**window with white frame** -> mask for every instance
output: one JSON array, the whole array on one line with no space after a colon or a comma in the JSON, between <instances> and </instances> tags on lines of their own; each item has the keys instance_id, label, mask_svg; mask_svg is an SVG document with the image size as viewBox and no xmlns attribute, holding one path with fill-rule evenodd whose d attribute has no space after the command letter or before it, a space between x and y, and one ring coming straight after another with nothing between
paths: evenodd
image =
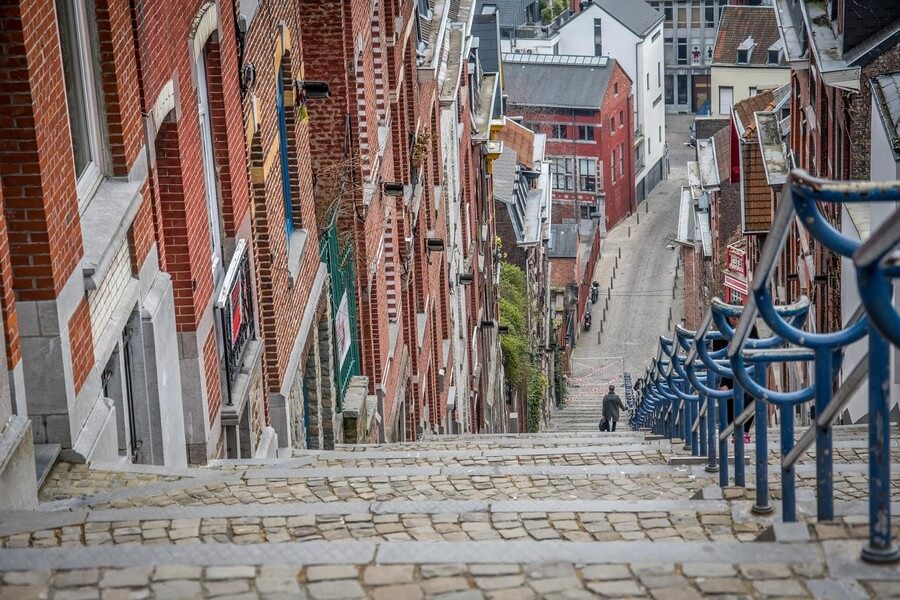
<instances>
[{"instance_id":1,"label":"window with white frame","mask_svg":"<svg viewBox=\"0 0 900 600\"><path fill-rule=\"evenodd\" d=\"M222 233L221 226L222 222L213 150L208 83L208 68L207 55L209 48L208 43L199 54L196 63L196 76L202 160L207 207L208 224L210 235L211 260L214 281L218 282L223 270Z\"/></svg>"},{"instance_id":2,"label":"window with white frame","mask_svg":"<svg viewBox=\"0 0 900 600\"><path fill-rule=\"evenodd\" d=\"M550 157L551 165L551 172L553 176L553 188L559 190L570 191L574 191L574 162L572 158L566 157Z\"/></svg>"},{"instance_id":3,"label":"window with white frame","mask_svg":"<svg viewBox=\"0 0 900 600\"><path fill-rule=\"evenodd\" d=\"M581 141L594 141L594 127L591 125L578 125L578 139Z\"/></svg>"},{"instance_id":4,"label":"window with white frame","mask_svg":"<svg viewBox=\"0 0 900 600\"><path fill-rule=\"evenodd\" d=\"M594 18L594 56L602 56L602 20L598 18Z\"/></svg>"},{"instance_id":5,"label":"window with white frame","mask_svg":"<svg viewBox=\"0 0 900 600\"><path fill-rule=\"evenodd\" d=\"M567 139L567 125L563 124L552 124L551 129L551 139Z\"/></svg>"},{"instance_id":6,"label":"window with white frame","mask_svg":"<svg viewBox=\"0 0 900 600\"><path fill-rule=\"evenodd\" d=\"M596 158L578 158L579 190L587 192L596 192L597 185L596 168Z\"/></svg>"},{"instance_id":7,"label":"window with white frame","mask_svg":"<svg viewBox=\"0 0 900 600\"><path fill-rule=\"evenodd\" d=\"M616 151L614 148L611 153L611 157L610 168L611 179L613 183L616 181L616 167L615 169L616 161Z\"/></svg>"},{"instance_id":8,"label":"window with white frame","mask_svg":"<svg viewBox=\"0 0 900 600\"><path fill-rule=\"evenodd\" d=\"M88 0L58 0L57 5L57 16L68 112L79 205L83 210L99 185L104 175L104 158L102 124L102 117L98 95L96 54L93 7Z\"/></svg>"},{"instance_id":9,"label":"window with white frame","mask_svg":"<svg viewBox=\"0 0 900 600\"><path fill-rule=\"evenodd\" d=\"M625 167L624 161L625 153L625 148L624 144L620 144L619 156L620 158L619 168L620 176L624 177Z\"/></svg>"}]
</instances>

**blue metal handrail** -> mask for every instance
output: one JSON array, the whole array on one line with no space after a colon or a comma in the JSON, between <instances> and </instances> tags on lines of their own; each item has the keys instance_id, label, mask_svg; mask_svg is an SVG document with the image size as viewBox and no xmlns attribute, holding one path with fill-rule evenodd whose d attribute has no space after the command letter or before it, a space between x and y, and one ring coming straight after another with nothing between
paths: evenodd
<instances>
[{"instance_id":1,"label":"blue metal handrail","mask_svg":"<svg viewBox=\"0 0 900 600\"><path fill-rule=\"evenodd\" d=\"M728 485L727 434L735 430L735 485L743 486L743 437L738 434L745 419L755 411L757 442L756 449L757 509L768 510L766 431L766 405L771 403L781 410L782 495L784 520L796 519L792 467L816 434L817 516L821 521L833 518L831 422L869 372L869 471L870 519L869 540L861 556L872 563L900 559L900 552L891 540L889 405L888 392L889 342L900 348L900 314L893 303L893 280L900 277L900 254L894 251L900 242L900 211L896 211L864 242L843 236L822 214L819 203L900 202L900 182L882 183L830 182L812 177L803 171L793 171L787 180L758 262L745 306L733 306L715 299L695 333L678 326L671 338L660 337L657 355L643 378L630 423L635 429L649 425L652 431L674 439L676 423L683 425L685 447L708 459L708 470L720 469L720 485ZM817 333L802 329L811 304L806 297L789 306L776 306L770 289L772 277L794 221L809 232L820 246L853 261L862 306L840 331ZM814 384L792 391L770 390L764 378L770 363L813 362L815 374ZM845 347L867 336L868 343L867 363L854 368L842 389L832 395L833 376L841 366ZM794 449L794 407L815 398L817 422ZM758 316L773 330L769 339L750 339L750 333ZM727 377L734 381L733 390L718 390L717 379ZM744 389L756 399L752 410L743 411ZM733 399L735 416L731 424L727 423L726 402ZM713 350L708 346L714 340L727 340L727 349ZM717 457L715 411L718 415L719 443ZM740 318L736 327L728 319ZM698 440L697 431L707 433Z\"/></svg>"}]
</instances>

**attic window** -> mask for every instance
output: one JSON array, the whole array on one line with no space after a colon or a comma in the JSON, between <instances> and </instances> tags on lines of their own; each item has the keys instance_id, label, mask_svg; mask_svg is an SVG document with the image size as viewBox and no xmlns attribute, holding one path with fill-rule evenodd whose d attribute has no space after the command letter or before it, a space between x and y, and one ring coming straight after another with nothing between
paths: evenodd
<instances>
[{"instance_id":1,"label":"attic window","mask_svg":"<svg viewBox=\"0 0 900 600\"><path fill-rule=\"evenodd\" d=\"M767 64L779 64L781 61L783 46L783 42L779 39L768 48L767 59Z\"/></svg>"},{"instance_id":2,"label":"attic window","mask_svg":"<svg viewBox=\"0 0 900 600\"><path fill-rule=\"evenodd\" d=\"M755 43L751 35L738 45L737 50L737 57L736 64L749 64L753 48Z\"/></svg>"}]
</instances>

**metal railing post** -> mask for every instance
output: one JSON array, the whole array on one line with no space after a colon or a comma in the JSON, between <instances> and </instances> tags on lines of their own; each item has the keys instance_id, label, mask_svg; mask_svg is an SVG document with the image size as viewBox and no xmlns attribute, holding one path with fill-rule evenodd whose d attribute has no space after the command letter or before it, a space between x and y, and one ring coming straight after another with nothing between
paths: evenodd
<instances>
[{"instance_id":1,"label":"metal railing post","mask_svg":"<svg viewBox=\"0 0 900 600\"><path fill-rule=\"evenodd\" d=\"M869 562L880 563L896 561L900 556L900 550L892 541L891 516L891 489L890 476L891 466L889 396L886 391L889 380L889 346L884 337L876 331L871 331L869 338L869 452L869 540L862 550L862 558Z\"/></svg>"},{"instance_id":2,"label":"metal railing post","mask_svg":"<svg viewBox=\"0 0 900 600\"><path fill-rule=\"evenodd\" d=\"M745 487L746 483L745 468L745 453L743 429L743 423L739 426L735 425L733 432L734 458L734 474L735 486L741 487ZM735 379L734 384L733 411L733 418L735 419L744 412L744 390Z\"/></svg>"},{"instance_id":3,"label":"metal railing post","mask_svg":"<svg viewBox=\"0 0 900 600\"><path fill-rule=\"evenodd\" d=\"M816 425L816 454L817 516L818 520L833 520L834 516L833 489L833 466L831 424L827 422L824 426ZM815 350L815 360L814 367L816 392L815 396L816 416L821 415L831 401L832 395L832 380L833 376L832 349L828 347L822 347Z\"/></svg>"},{"instance_id":4,"label":"metal railing post","mask_svg":"<svg viewBox=\"0 0 900 600\"><path fill-rule=\"evenodd\" d=\"M707 430L708 462L705 470L708 472L715 472L719 470L716 447L716 409L719 402L714 396L708 394L707 399L708 404L707 413ZM711 370L707 370L707 384L709 388L715 389L717 386L715 373Z\"/></svg>"},{"instance_id":5,"label":"metal railing post","mask_svg":"<svg viewBox=\"0 0 900 600\"><path fill-rule=\"evenodd\" d=\"M751 509L754 514L770 514L773 510L769 501L768 468L768 449L767 404L763 399L757 398L755 402L755 430L756 440L755 452L756 500ZM765 385L767 377L767 366L756 368L755 378L761 386Z\"/></svg>"},{"instance_id":6,"label":"metal railing post","mask_svg":"<svg viewBox=\"0 0 900 600\"><path fill-rule=\"evenodd\" d=\"M792 465L788 467L783 465L781 474L782 492L782 518L784 522L796 522L795 472ZM794 442L794 405L781 405L781 425L780 430L781 452L783 456L787 455L792 449Z\"/></svg>"}]
</instances>

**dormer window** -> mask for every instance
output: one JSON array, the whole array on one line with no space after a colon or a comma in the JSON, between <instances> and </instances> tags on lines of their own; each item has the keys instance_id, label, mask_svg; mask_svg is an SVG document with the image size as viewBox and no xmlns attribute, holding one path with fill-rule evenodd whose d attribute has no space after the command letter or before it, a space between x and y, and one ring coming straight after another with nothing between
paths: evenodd
<instances>
[{"instance_id":1,"label":"dormer window","mask_svg":"<svg viewBox=\"0 0 900 600\"><path fill-rule=\"evenodd\" d=\"M767 63L771 65L776 65L780 64L782 58L783 44L782 40L779 39L768 48L767 59Z\"/></svg>"},{"instance_id":2,"label":"dormer window","mask_svg":"<svg viewBox=\"0 0 900 600\"><path fill-rule=\"evenodd\" d=\"M750 36L738 45L736 61L737 64L749 64L751 59L752 51L755 45L754 39Z\"/></svg>"}]
</instances>

